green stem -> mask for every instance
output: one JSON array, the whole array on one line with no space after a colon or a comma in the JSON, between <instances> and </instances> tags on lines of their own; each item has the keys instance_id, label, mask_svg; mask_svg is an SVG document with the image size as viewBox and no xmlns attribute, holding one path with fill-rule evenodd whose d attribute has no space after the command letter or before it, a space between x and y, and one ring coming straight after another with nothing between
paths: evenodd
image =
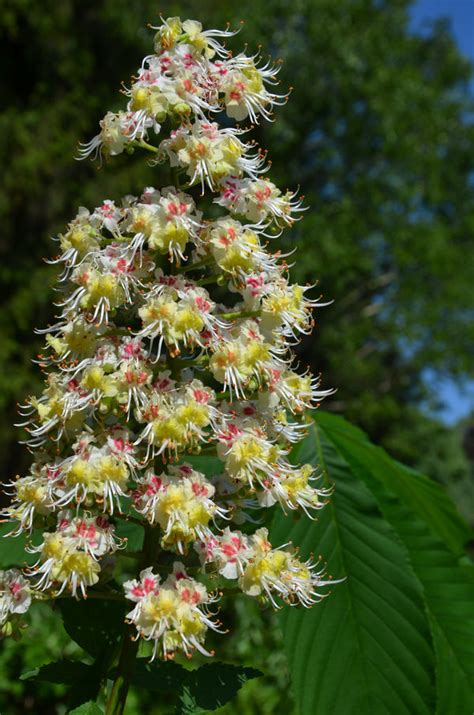
<instances>
[{"instance_id":1,"label":"green stem","mask_svg":"<svg viewBox=\"0 0 474 715\"><path fill-rule=\"evenodd\" d=\"M118 601L124 601L124 597L123 594L118 593L110 591L101 592L97 591L87 591L87 598L90 599L113 600ZM75 597L68 593L64 593L55 597L55 600L60 599L69 598L73 598Z\"/></svg>"},{"instance_id":2,"label":"green stem","mask_svg":"<svg viewBox=\"0 0 474 715\"><path fill-rule=\"evenodd\" d=\"M116 518L120 519L126 522L132 522L136 524L144 527L146 526L146 522L142 519L129 514L118 514L117 513Z\"/></svg>"},{"instance_id":3,"label":"green stem","mask_svg":"<svg viewBox=\"0 0 474 715\"><path fill-rule=\"evenodd\" d=\"M185 175L185 168L178 166L170 167L171 183L173 183L178 190L185 187L181 185L181 177Z\"/></svg>"},{"instance_id":4,"label":"green stem","mask_svg":"<svg viewBox=\"0 0 474 715\"><path fill-rule=\"evenodd\" d=\"M131 145L136 146L145 149L154 153L158 153L159 149L156 147L148 143L143 140L137 140L131 143L133 144Z\"/></svg>"},{"instance_id":5,"label":"green stem","mask_svg":"<svg viewBox=\"0 0 474 715\"><path fill-rule=\"evenodd\" d=\"M182 366L181 368L180 363L181 362L178 358L168 355L166 359L166 364L169 369L171 374L171 378L177 381L181 380L180 379Z\"/></svg>"},{"instance_id":6,"label":"green stem","mask_svg":"<svg viewBox=\"0 0 474 715\"><path fill-rule=\"evenodd\" d=\"M196 358L172 358L175 368L180 370L189 367L202 367L208 365L209 358L206 354ZM168 362L170 360L168 357Z\"/></svg>"},{"instance_id":7,"label":"green stem","mask_svg":"<svg viewBox=\"0 0 474 715\"><path fill-rule=\"evenodd\" d=\"M139 643L136 633L134 639L134 627L127 624L123 637L122 645L117 670L117 674L106 706L105 715L123 715L130 685L131 679L133 675Z\"/></svg>"},{"instance_id":8,"label":"green stem","mask_svg":"<svg viewBox=\"0 0 474 715\"><path fill-rule=\"evenodd\" d=\"M208 257L199 262L193 264L189 264L181 267L181 272L187 272L191 270L195 270L206 267L212 264L214 260L210 257Z\"/></svg>"},{"instance_id":9,"label":"green stem","mask_svg":"<svg viewBox=\"0 0 474 715\"><path fill-rule=\"evenodd\" d=\"M123 336L132 337L132 334L130 330L126 329L127 328L122 329L116 328L118 329L110 330L106 331L103 335L104 337Z\"/></svg>"},{"instance_id":10,"label":"green stem","mask_svg":"<svg viewBox=\"0 0 474 715\"><path fill-rule=\"evenodd\" d=\"M105 715L123 715L129 690L135 667L139 644L139 639L133 625L127 624L124 631L116 675L106 707L105 711ZM153 564L156 559L156 555L160 536L160 530L146 525L144 545L141 556L141 567L143 568Z\"/></svg>"},{"instance_id":11,"label":"green stem","mask_svg":"<svg viewBox=\"0 0 474 715\"><path fill-rule=\"evenodd\" d=\"M208 285L206 284L216 283L217 277L215 274L209 276L199 280L195 281L196 285L201 286Z\"/></svg>"},{"instance_id":12,"label":"green stem","mask_svg":"<svg viewBox=\"0 0 474 715\"><path fill-rule=\"evenodd\" d=\"M210 446L201 448L200 452L197 453L199 457L199 455L204 455L208 456L212 455L217 457L217 452L215 444Z\"/></svg>"},{"instance_id":13,"label":"green stem","mask_svg":"<svg viewBox=\"0 0 474 715\"><path fill-rule=\"evenodd\" d=\"M239 311L223 313L219 313L218 317L230 320L233 320L241 318L254 317L259 317L261 313L260 310L253 311L247 310L249 311Z\"/></svg>"}]
</instances>

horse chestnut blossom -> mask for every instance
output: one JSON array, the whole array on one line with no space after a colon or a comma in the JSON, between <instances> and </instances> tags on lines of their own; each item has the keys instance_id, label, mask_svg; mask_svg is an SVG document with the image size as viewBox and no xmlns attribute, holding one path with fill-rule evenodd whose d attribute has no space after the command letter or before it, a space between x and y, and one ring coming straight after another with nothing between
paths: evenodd
<instances>
[{"instance_id":1,"label":"horse chestnut blossom","mask_svg":"<svg viewBox=\"0 0 474 715\"><path fill-rule=\"evenodd\" d=\"M289 456L292 445L304 437L309 420L304 415L332 390L321 390L318 377L299 371L292 347L313 329L312 311L323 304L310 287L291 283L288 263L273 242L302 215L303 206L295 191L279 189L267 176L266 152L245 137L249 129L229 123L273 119L273 108L288 98L274 93L278 68L254 55L231 54L221 42L233 32L202 29L199 22L169 17L156 31L153 53L146 57L126 92L127 104L119 113L106 112L97 135L79 150L82 157L109 159L121 153L145 152L151 163L168 169L170 177L163 188L148 187L121 200L104 200L93 211L82 207L57 240L60 254L52 261L60 267L58 313L55 323L45 329L45 347L38 360L46 376L42 394L29 397L20 411L34 463L27 474L7 483L11 500L3 515L12 525L8 538L36 536L26 548L38 558L29 568L0 572L0 626L4 634L34 600L92 596L133 602L125 618L137 640L151 641L152 657L172 658L176 652L212 654L205 644L207 630L222 631L211 608L228 585L277 609L286 604L310 607L324 597L331 579L313 561L301 561L293 545L272 545L262 522L264 511L272 507L314 518L332 492L318 485L319 476L312 465L293 465ZM145 533L143 549L133 554L119 534L126 522ZM223 111L228 116L224 127L218 123ZM215 206L201 198L208 193Z\"/></svg>"},{"instance_id":2,"label":"horse chestnut blossom","mask_svg":"<svg viewBox=\"0 0 474 715\"><path fill-rule=\"evenodd\" d=\"M27 611L31 604L31 594L30 585L27 579L16 569L11 569L4 571L0 571L0 634L5 635L11 635L15 632L15 628L21 615Z\"/></svg>"}]
</instances>

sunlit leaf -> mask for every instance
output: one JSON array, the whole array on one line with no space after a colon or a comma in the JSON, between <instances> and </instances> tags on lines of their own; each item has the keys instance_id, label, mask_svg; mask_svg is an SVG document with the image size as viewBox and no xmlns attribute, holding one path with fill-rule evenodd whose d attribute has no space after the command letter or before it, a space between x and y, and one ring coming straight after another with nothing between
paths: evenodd
<instances>
[{"instance_id":1,"label":"sunlit leaf","mask_svg":"<svg viewBox=\"0 0 474 715\"><path fill-rule=\"evenodd\" d=\"M341 419L320 415L318 419L319 429L350 466L355 478L363 480L375 497L383 513L407 549L412 567L421 584L432 633L436 656L437 714L454 713L461 715L471 715L474 710L474 567L465 560L461 562L448 546L453 546L455 553L468 530L441 489L425 478L410 471L370 443L359 438L359 433ZM412 481L405 493L403 487L411 475ZM447 544L440 539L439 535L446 535ZM420 507L420 495L426 498Z\"/></svg>"},{"instance_id":2,"label":"sunlit leaf","mask_svg":"<svg viewBox=\"0 0 474 715\"><path fill-rule=\"evenodd\" d=\"M312 552L325 554L332 575L347 580L334 586L329 597L309 610L298 608L282 610L281 620L294 691L302 715L370 713L374 715L427 715L433 712L435 699L434 682L434 659L428 622L424 609L421 588L408 563L406 553L393 530L382 516L373 497L365 486L351 471L322 433L312 428L309 438L297 450L297 459L319 465L324 469L324 483L335 483L336 488L330 504L320 512L317 522L305 518L277 517L272 537L275 544L291 540L300 547L304 558Z\"/></svg>"}]
</instances>

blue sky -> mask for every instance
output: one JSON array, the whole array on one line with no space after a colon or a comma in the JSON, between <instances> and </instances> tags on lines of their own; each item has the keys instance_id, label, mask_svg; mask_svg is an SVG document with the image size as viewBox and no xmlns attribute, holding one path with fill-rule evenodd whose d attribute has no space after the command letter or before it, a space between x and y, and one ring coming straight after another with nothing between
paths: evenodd
<instances>
[{"instance_id":1,"label":"blue sky","mask_svg":"<svg viewBox=\"0 0 474 715\"><path fill-rule=\"evenodd\" d=\"M412 19L414 28L417 28L424 20L442 17L446 17L450 19L452 30L460 48L465 55L474 61L474 0L419 0L414 5L412 11Z\"/></svg>"},{"instance_id":2,"label":"blue sky","mask_svg":"<svg viewBox=\"0 0 474 715\"><path fill-rule=\"evenodd\" d=\"M421 28L424 21L441 17L449 17L451 28L461 50L466 56L474 62L474 0L418 0L412 8L412 23L414 29ZM452 424L458 419L474 410L474 382L469 382L461 388L457 386L451 381L447 380L437 384L434 380L430 380L430 384L438 393L445 404L444 408L438 415L448 424ZM474 88L474 82L470 85Z\"/></svg>"}]
</instances>

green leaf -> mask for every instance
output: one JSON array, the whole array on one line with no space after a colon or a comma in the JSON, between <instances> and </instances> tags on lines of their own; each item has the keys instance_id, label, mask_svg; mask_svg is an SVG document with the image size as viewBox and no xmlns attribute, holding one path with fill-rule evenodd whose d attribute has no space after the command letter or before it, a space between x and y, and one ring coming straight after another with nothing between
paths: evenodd
<instances>
[{"instance_id":1,"label":"green leaf","mask_svg":"<svg viewBox=\"0 0 474 715\"><path fill-rule=\"evenodd\" d=\"M181 702L176 709L176 715L186 715L208 710L215 710L234 698L240 688L249 680L261 676L261 672L252 668L220 663L213 663L188 672L188 677L184 685Z\"/></svg>"},{"instance_id":2,"label":"green leaf","mask_svg":"<svg viewBox=\"0 0 474 715\"><path fill-rule=\"evenodd\" d=\"M458 715L471 715L474 708L474 566L462 562L434 532L454 534L454 528L439 529L448 515L447 526L455 524L451 508L446 507L447 496L441 491L439 505L433 501L420 511L414 511L419 499L413 498L420 481L413 481L405 501L399 496L404 494L400 485L405 477L405 468L380 450L366 441L361 442L346 422L340 430L340 420L327 421L325 417L322 422L318 421L324 434L348 463L355 477L363 480L375 497L384 515L396 531L406 548L414 571L422 587L436 654L437 714L454 713ZM392 483L389 487L379 473L391 475ZM431 520L427 524L422 517L428 513ZM460 520L459 533L463 533L464 526ZM431 528L434 521L436 529ZM422 494L428 494L424 488Z\"/></svg>"},{"instance_id":3,"label":"green leaf","mask_svg":"<svg viewBox=\"0 0 474 715\"><path fill-rule=\"evenodd\" d=\"M122 538L127 540L127 551L138 552L143 548L144 534L144 527L133 522L120 519L116 523L115 533L118 538Z\"/></svg>"},{"instance_id":4,"label":"green leaf","mask_svg":"<svg viewBox=\"0 0 474 715\"><path fill-rule=\"evenodd\" d=\"M453 712L462 715L471 715L474 711L474 699L472 686L467 675L465 675L452 645L445 636L445 631L438 624L437 620L433 617L431 621L433 637L437 658L437 700L436 715L442 715Z\"/></svg>"},{"instance_id":5,"label":"green leaf","mask_svg":"<svg viewBox=\"0 0 474 715\"><path fill-rule=\"evenodd\" d=\"M70 637L84 649L89 654L98 657L104 653L115 649L123 633L123 624L126 607L125 603L118 601L95 600L91 598L86 600L58 599L58 605L62 615L65 628Z\"/></svg>"},{"instance_id":6,"label":"green leaf","mask_svg":"<svg viewBox=\"0 0 474 715\"><path fill-rule=\"evenodd\" d=\"M209 477L222 474L223 470L223 463L217 456L197 455L186 455L186 461L192 465L195 470L199 471Z\"/></svg>"},{"instance_id":7,"label":"green leaf","mask_svg":"<svg viewBox=\"0 0 474 715\"><path fill-rule=\"evenodd\" d=\"M26 533L15 537L11 536L7 536L14 528L14 524L10 522L0 524L0 568L4 569L16 566L20 568L26 565L33 565L37 560L39 556L35 553L29 553L25 551L27 540ZM33 540L36 535L41 541L41 535L37 532L33 532Z\"/></svg>"},{"instance_id":8,"label":"green leaf","mask_svg":"<svg viewBox=\"0 0 474 715\"><path fill-rule=\"evenodd\" d=\"M137 661L132 683L137 687L159 692L170 691L178 694L178 701L175 711L175 715L190 715L216 709L233 699L240 688L249 680L261 676L261 672L252 668L233 665L218 662L204 665L194 670L187 670L175 663L169 662L161 662L145 663L141 659Z\"/></svg>"},{"instance_id":9,"label":"green leaf","mask_svg":"<svg viewBox=\"0 0 474 715\"><path fill-rule=\"evenodd\" d=\"M73 707L97 697L103 680L110 664L108 660L104 663L99 657L91 666L80 661L61 660L50 663L20 675L21 680L34 679L41 682L69 685L68 698L69 705Z\"/></svg>"},{"instance_id":10,"label":"green leaf","mask_svg":"<svg viewBox=\"0 0 474 715\"><path fill-rule=\"evenodd\" d=\"M104 715L102 710L94 701L90 701L83 704L73 710L70 710L68 715Z\"/></svg>"},{"instance_id":11,"label":"green leaf","mask_svg":"<svg viewBox=\"0 0 474 715\"><path fill-rule=\"evenodd\" d=\"M357 479L321 432L312 427L309 436L295 451L297 460L321 465L325 472L322 482L335 482L336 488L330 504L322 510L317 521L311 521L305 517L296 520L280 515L275 522L271 539L277 544L291 540L300 547L303 558L318 548L329 561L331 573L337 578L345 577L345 582L335 585L328 599L310 609L284 609L280 617L295 695L302 715L346 715L360 713L375 715L429 715L434 711L434 659L428 622L424 611L421 588L408 563L406 553L392 528L383 518L373 497L363 483Z\"/></svg>"},{"instance_id":12,"label":"green leaf","mask_svg":"<svg viewBox=\"0 0 474 715\"><path fill-rule=\"evenodd\" d=\"M177 691L181 689L187 677L188 671L177 663L170 661L163 662L159 661L149 662L140 657L136 662L135 669L133 675L133 683L136 687L158 692L163 691ZM113 670L109 677L114 677Z\"/></svg>"},{"instance_id":13,"label":"green leaf","mask_svg":"<svg viewBox=\"0 0 474 715\"><path fill-rule=\"evenodd\" d=\"M23 674L20 679L24 680L33 678L39 681L60 684L72 685L79 679L90 676L93 667L79 661L60 660L41 666L41 667Z\"/></svg>"},{"instance_id":14,"label":"green leaf","mask_svg":"<svg viewBox=\"0 0 474 715\"><path fill-rule=\"evenodd\" d=\"M439 485L425 476L391 459L384 450L372 444L362 432L340 417L323 412L318 412L315 417L316 423L336 447L340 448L342 454L363 462L376 480L380 481L383 486L395 494L421 518L425 521L434 535L443 541L457 554L463 553L465 545L471 536L470 529L460 516L451 500L447 496L445 490Z\"/></svg>"}]
</instances>

